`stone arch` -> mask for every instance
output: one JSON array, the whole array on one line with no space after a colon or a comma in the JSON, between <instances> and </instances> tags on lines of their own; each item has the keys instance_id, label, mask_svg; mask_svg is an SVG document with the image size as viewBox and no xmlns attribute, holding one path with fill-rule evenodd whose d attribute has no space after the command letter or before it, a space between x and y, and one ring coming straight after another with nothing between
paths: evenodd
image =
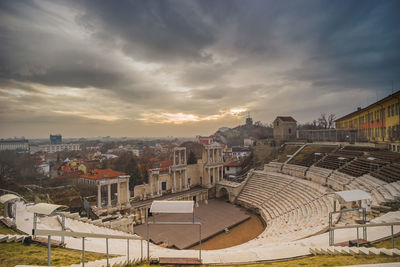
<instances>
[{"instance_id":1,"label":"stone arch","mask_svg":"<svg viewBox=\"0 0 400 267\"><path fill-rule=\"evenodd\" d=\"M220 187L218 191L217 192L217 198L219 198L229 201L230 199L230 194L229 190L225 187Z\"/></svg>"}]
</instances>

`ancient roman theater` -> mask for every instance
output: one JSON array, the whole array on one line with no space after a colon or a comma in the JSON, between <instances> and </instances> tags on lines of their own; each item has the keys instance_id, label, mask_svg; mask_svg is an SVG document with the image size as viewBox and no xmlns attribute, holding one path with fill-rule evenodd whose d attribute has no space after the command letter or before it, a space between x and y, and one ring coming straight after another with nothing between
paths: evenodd
<instances>
[{"instance_id":1,"label":"ancient roman theater","mask_svg":"<svg viewBox=\"0 0 400 267\"><path fill-rule=\"evenodd\" d=\"M97 180L98 200L90 204L91 219L75 213L59 211L64 207L48 204L32 204L11 193L3 196L2 201L7 204L10 220L15 220L16 228L26 235L35 234L34 238L41 238L69 248L87 251L119 255L109 259L110 265L148 258L161 261L166 259L185 260L201 259L202 264L226 264L281 260L320 254L334 254L398 255L400 250L359 247L364 243L390 238L400 232L400 213L398 209L400 202L400 155L368 146L344 144L290 143L283 144L276 159L259 169L252 169L243 175L226 179L222 176L222 147L216 143L201 143L201 155L196 164L187 164L186 146L174 148L172 166L165 169L161 167L150 171L149 183L135 186L133 196L127 196L128 181L124 176L111 181ZM155 200L161 202L192 201L194 214L176 213L154 214L150 211ZM87 266L106 266L107 259L86 263ZM150 222L174 222L178 224L148 224ZM47 230L55 231L53 235L48 234ZM150 240L147 251L147 234ZM197 228L201 224L201 235ZM70 233L61 237L63 232Z\"/></svg>"}]
</instances>

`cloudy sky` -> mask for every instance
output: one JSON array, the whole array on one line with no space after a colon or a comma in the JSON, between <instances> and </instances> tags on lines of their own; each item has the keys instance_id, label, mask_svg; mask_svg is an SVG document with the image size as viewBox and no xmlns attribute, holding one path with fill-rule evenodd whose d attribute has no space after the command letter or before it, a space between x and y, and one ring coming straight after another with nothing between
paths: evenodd
<instances>
[{"instance_id":1,"label":"cloudy sky","mask_svg":"<svg viewBox=\"0 0 400 267\"><path fill-rule=\"evenodd\" d=\"M210 134L222 126L232 127L244 122L244 118L249 111L254 120L269 123L278 115L291 115L301 122L313 121L321 112L344 115L359 106L363 107L392 92L392 80L396 91L400 88L400 1L266 1L213 1L149 1L39 1L0 0L0 137L24 136L29 138L46 137L51 133L60 133L67 137L96 136L193 136L197 134Z\"/></svg>"}]
</instances>

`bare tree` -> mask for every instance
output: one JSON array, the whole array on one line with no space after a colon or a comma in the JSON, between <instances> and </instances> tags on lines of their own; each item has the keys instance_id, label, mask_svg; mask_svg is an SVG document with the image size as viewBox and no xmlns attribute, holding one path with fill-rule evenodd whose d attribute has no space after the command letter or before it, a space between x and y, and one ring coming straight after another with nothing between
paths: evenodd
<instances>
[{"instance_id":1,"label":"bare tree","mask_svg":"<svg viewBox=\"0 0 400 267\"><path fill-rule=\"evenodd\" d=\"M321 128L326 129L328 126L328 122L326 118L326 114L324 113L322 113L318 119L318 126Z\"/></svg>"},{"instance_id":2,"label":"bare tree","mask_svg":"<svg viewBox=\"0 0 400 267\"><path fill-rule=\"evenodd\" d=\"M334 122L336 118L336 115L334 114L330 114L328 117L328 128L334 128Z\"/></svg>"}]
</instances>

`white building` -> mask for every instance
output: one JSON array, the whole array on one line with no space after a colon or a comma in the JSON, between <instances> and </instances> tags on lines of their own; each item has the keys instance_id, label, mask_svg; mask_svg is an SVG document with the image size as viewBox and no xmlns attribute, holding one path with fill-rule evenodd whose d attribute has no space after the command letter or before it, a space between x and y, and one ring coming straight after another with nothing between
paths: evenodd
<instances>
[{"instance_id":1,"label":"white building","mask_svg":"<svg viewBox=\"0 0 400 267\"><path fill-rule=\"evenodd\" d=\"M65 151L70 151L81 150L80 144L49 144L45 145L41 145L39 146L40 150L48 153L51 153Z\"/></svg>"},{"instance_id":2,"label":"white building","mask_svg":"<svg viewBox=\"0 0 400 267\"><path fill-rule=\"evenodd\" d=\"M28 151L29 149L29 144L28 140L24 139L1 139L0 142L0 151L9 150L19 150Z\"/></svg>"}]
</instances>

